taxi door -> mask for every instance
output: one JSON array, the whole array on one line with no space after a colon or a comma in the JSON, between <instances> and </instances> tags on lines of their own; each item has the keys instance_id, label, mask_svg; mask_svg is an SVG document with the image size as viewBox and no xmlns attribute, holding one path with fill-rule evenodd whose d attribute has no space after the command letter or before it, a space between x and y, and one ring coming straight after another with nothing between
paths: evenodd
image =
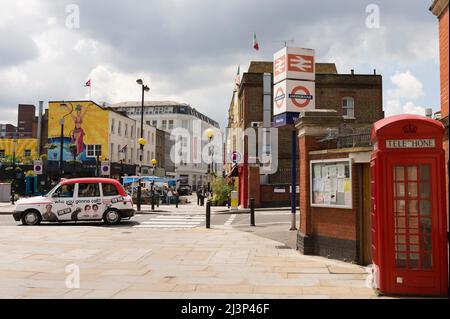
<instances>
[{"instance_id":1,"label":"taxi door","mask_svg":"<svg viewBox=\"0 0 450 319\"><path fill-rule=\"evenodd\" d=\"M102 218L103 206L100 194L100 188L99 183L93 183L88 182L84 183L78 183L76 200L75 201L76 211L78 212L76 216L74 216L73 220L97 220Z\"/></svg>"},{"instance_id":2,"label":"taxi door","mask_svg":"<svg viewBox=\"0 0 450 319\"><path fill-rule=\"evenodd\" d=\"M52 195L52 204L45 207L45 216L52 213L56 215L58 221L65 221L70 220L73 213L74 207L74 197L76 185L74 184L64 184L57 188L55 192Z\"/></svg>"}]
</instances>

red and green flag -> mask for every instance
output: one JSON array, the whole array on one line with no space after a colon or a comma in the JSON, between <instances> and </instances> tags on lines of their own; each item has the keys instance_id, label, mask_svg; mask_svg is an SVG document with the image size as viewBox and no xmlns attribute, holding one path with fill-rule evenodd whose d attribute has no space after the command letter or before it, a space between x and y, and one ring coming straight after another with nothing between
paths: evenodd
<instances>
[{"instance_id":1,"label":"red and green flag","mask_svg":"<svg viewBox=\"0 0 450 319\"><path fill-rule=\"evenodd\" d=\"M253 42L253 48L258 51L259 49L259 45L256 35L256 33L254 33Z\"/></svg>"}]
</instances>

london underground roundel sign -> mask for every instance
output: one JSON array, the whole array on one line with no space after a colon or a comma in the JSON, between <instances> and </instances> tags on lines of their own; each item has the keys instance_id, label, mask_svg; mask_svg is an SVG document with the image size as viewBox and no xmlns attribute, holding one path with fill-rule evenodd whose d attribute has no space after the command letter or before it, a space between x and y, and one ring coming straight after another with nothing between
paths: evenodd
<instances>
[{"instance_id":1,"label":"london underground roundel sign","mask_svg":"<svg viewBox=\"0 0 450 319\"><path fill-rule=\"evenodd\" d=\"M289 93L289 97L291 100L293 105L297 106L299 108L304 108L308 106L313 99L313 95L311 95L310 91L304 86L301 85L294 87L290 94Z\"/></svg>"},{"instance_id":2,"label":"london underground roundel sign","mask_svg":"<svg viewBox=\"0 0 450 319\"><path fill-rule=\"evenodd\" d=\"M278 87L277 92L276 90L274 101L275 99L275 105L279 108L281 108L283 106L285 98L285 93L282 87Z\"/></svg>"}]
</instances>

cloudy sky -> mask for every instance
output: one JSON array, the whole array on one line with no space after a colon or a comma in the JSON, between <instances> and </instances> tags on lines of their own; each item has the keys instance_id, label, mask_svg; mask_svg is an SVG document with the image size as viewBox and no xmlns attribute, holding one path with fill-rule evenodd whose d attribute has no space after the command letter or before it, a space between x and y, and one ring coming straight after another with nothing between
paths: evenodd
<instances>
[{"instance_id":1,"label":"cloudy sky","mask_svg":"<svg viewBox=\"0 0 450 319\"><path fill-rule=\"evenodd\" d=\"M225 1L199 0L122 1L114 0L18 0L12 1L0 0L0 123L10 122L16 124L17 104L53 100L86 99L90 96L83 83L92 78L92 97L94 101L111 103L139 99L140 90L135 81L141 77L152 89L146 99L159 100L169 99L188 103L225 125L237 67L241 64L241 72L247 71L250 60L272 60L273 53L282 47L284 40L294 40L288 45L315 49L318 62L336 62L339 73L349 73L352 68L357 73L372 73L374 68L383 75L384 107L387 115L402 113L423 113L426 106L439 110L439 80L437 19L428 10L432 0L365 1L361 0L324 1L284 0L229 0ZM252 49L253 32L256 32L261 49L258 53ZM379 26L376 15L379 11Z\"/></svg>"}]
</instances>

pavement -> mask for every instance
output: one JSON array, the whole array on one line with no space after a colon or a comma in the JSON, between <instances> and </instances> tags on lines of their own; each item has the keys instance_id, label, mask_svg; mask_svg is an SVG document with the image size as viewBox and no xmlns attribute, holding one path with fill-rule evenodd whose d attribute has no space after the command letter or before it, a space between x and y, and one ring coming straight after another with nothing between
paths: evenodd
<instances>
[{"instance_id":1,"label":"pavement","mask_svg":"<svg viewBox=\"0 0 450 319\"><path fill-rule=\"evenodd\" d=\"M315 256L304 256L294 249L296 232L289 231L291 213L280 211L268 211L258 212L256 218L257 227L249 227L249 215L219 213L223 208L213 208L211 229L204 228L204 208L189 204L178 208L160 206L161 212L139 214L131 221L112 227L97 223L44 224L36 227L27 227L13 221L11 216L0 216L0 298L169 298L173 299L224 298L254 299L259 298L311 298L315 299L338 298L376 298L375 292L367 287L368 271L365 267ZM77 273L79 273L79 285L73 285Z\"/></svg>"}]
</instances>

